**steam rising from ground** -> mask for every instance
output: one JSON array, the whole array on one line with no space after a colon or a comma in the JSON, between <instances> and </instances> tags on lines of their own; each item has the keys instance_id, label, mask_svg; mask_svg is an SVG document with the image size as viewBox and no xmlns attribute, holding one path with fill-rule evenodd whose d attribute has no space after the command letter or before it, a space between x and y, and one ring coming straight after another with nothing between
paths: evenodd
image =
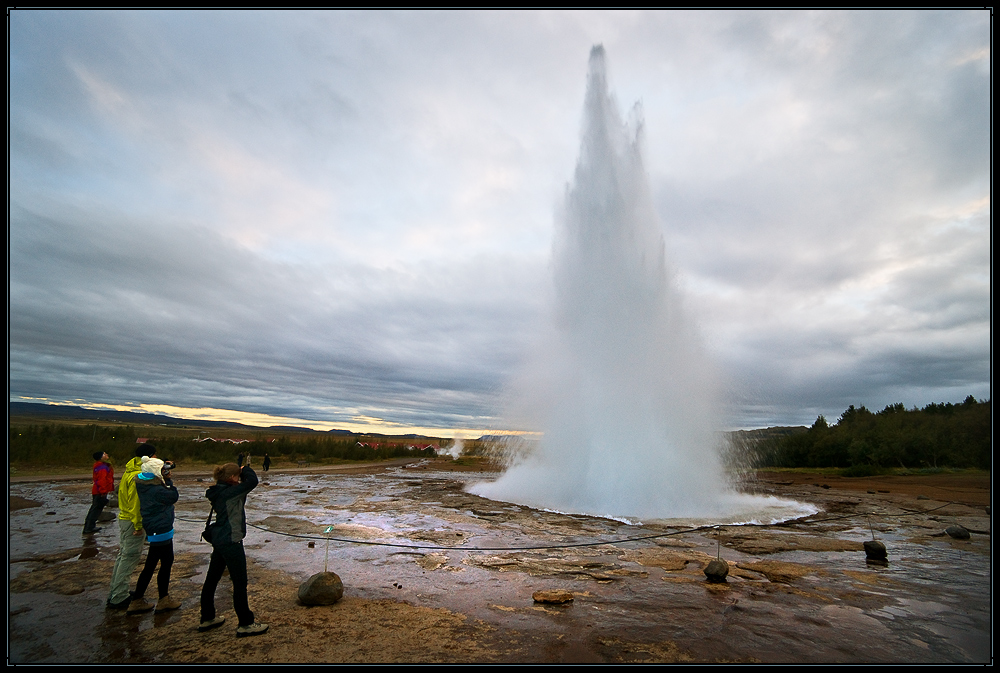
<instances>
[{"instance_id":1,"label":"steam rising from ground","mask_svg":"<svg viewBox=\"0 0 1000 673\"><path fill-rule=\"evenodd\" d=\"M442 447L437 451L437 455L442 456L446 455L450 457L454 460L456 460L461 457L464 449L464 440L460 437L456 436L449 447Z\"/></svg>"},{"instance_id":2,"label":"steam rising from ground","mask_svg":"<svg viewBox=\"0 0 1000 673\"><path fill-rule=\"evenodd\" d=\"M540 442L511 441L504 446L508 469L495 482L477 484L469 490L485 497L562 511L617 517L654 518L724 517L758 499L732 492L727 483L719 456L714 378L691 322L686 318L672 279L640 152L642 124L637 105L630 124L624 123L608 89L603 46L591 50L581 151L573 183L559 217L553 256L555 288L554 325L529 368L513 386L508 421L544 433Z\"/></svg>"}]
</instances>

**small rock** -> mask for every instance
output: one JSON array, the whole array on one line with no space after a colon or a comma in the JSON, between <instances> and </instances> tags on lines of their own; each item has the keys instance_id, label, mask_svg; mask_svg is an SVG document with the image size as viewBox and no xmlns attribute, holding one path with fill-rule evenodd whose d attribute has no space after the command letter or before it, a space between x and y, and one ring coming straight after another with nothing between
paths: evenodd
<instances>
[{"instance_id":1,"label":"small rock","mask_svg":"<svg viewBox=\"0 0 1000 673\"><path fill-rule=\"evenodd\" d=\"M298 600L305 605L332 605L342 598L344 590L342 580L335 572L321 572L312 576L298 588Z\"/></svg>"},{"instance_id":2,"label":"small rock","mask_svg":"<svg viewBox=\"0 0 1000 673\"><path fill-rule=\"evenodd\" d=\"M945 532L951 537L955 539L965 540L970 539L970 532L962 526L957 525L953 525L946 528Z\"/></svg>"},{"instance_id":3,"label":"small rock","mask_svg":"<svg viewBox=\"0 0 1000 673\"><path fill-rule=\"evenodd\" d=\"M704 570L704 572L709 582L717 583L726 582L726 578L729 572L729 564L724 560L718 558L711 560Z\"/></svg>"},{"instance_id":4,"label":"small rock","mask_svg":"<svg viewBox=\"0 0 1000 673\"><path fill-rule=\"evenodd\" d=\"M558 590L542 590L534 592L532 596L534 601L539 603L556 604L563 604L575 600L573 595L570 591Z\"/></svg>"},{"instance_id":5,"label":"small rock","mask_svg":"<svg viewBox=\"0 0 1000 673\"><path fill-rule=\"evenodd\" d=\"M315 548L315 541L309 541L308 543L308 547L311 548Z\"/></svg>"},{"instance_id":6,"label":"small rock","mask_svg":"<svg viewBox=\"0 0 1000 673\"><path fill-rule=\"evenodd\" d=\"M826 489L830 489L831 487L827 484L823 484L822 483L821 488Z\"/></svg>"},{"instance_id":7,"label":"small rock","mask_svg":"<svg viewBox=\"0 0 1000 673\"><path fill-rule=\"evenodd\" d=\"M875 494L878 492L875 490L868 490L867 493L870 494Z\"/></svg>"},{"instance_id":8,"label":"small rock","mask_svg":"<svg viewBox=\"0 0 1000 673\"><path fill-rule=\"evenodd\" d=\"M885 546L881 541L873 540L867 540L863 544L866 555L866 559L870 561L883 561L887 560L887 550Z\"/></svg>"},{"instance_id":9,"label":"small rock","mask_svg":"<svg viewBox=\"0 0 1000 673\"><path fill-rule=\"evenodd\" d=\"M916 499L919 500L929 500L930 498L928 496L924 495L918 495Z\"/></svg>"}]
</instances>

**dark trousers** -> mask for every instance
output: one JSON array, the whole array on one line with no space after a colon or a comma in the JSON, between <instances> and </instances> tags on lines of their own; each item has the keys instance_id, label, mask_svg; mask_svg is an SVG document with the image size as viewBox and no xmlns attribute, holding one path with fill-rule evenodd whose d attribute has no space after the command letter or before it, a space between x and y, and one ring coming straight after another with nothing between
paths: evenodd
<instances>
[{"instance_id":1,"label":"dark trousers","mask_svg":"<svg viewBox=\"0 0 1000 673\"><path fill-rule=\"evenodd\" d=\"M87 533L94 531L98 519L104 508L109 502L108 498L104 495L93 494L92 497L92 503L85 520L84 532Z\"/></svg>"},{"instance_id":2,"label":"dark trousers","mask_svg":"<svg viewBox=\"0 0 1000 673\"><path fill-rule=\"evenodd\" d=\"M159 598L167 597L172 565L174 558L172 539L164 543L150 544L145 564L138 578L134 598L142 599L151 579L158 562L160 567L156 578Z\"/></svg>"},{"instance_id":3,"label":"dark trousers","mask_svg":"<svg viewBox=\"0 0 1000 673\"><path fill-rule=\"evenodd\" d=\"M248 584L247 563L242 541L213 547L209 566L201 596L201 622L208 621L216 617L214 601L215 592L224 570L228 568L233 587L233 602L240 626L250 625L254 623L254 613L249 609L247 590Z\"/></svg>"}]
</instances>

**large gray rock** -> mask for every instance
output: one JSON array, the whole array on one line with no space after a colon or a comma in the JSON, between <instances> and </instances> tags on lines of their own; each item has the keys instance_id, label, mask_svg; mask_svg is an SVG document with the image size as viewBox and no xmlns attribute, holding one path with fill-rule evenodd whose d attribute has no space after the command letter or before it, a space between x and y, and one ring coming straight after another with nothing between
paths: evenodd
<instances>
[{"instance_id":1,"label":"large gray rock","mask_svg":"<svg viewBox=\"0 0 1000 673\"><path fill-rule=\"evenodd\" d=\"M945 532L952 538L964 540L970 539L970 531L959 525L953 525L946 528Z\"/></svg>"},{"instance_id":2,"label":"large gray rock","mask_svg":"<svg viewBox=\"0 0 1000 673\"><path fill-rule=\"evenodd\" d=\"M863 543L864 549L866 554L866 558L870 561L887 561L887 550L883 542L875 540L868 540Z\"/></svg>"},{"instance_id":3,"label":"large gray rock","mask_svg":"<svg viewBox=\"0 0 1000 673\"><path fill-rule=\"evenodd\" d=\"M708 582L720 583L725 582L729 571L729 564L724 560L718 558L710 561L704 570Z\"/></svg>"},{"instance_id":4,"label":"large gray rock","mask_svg":"<svg viewBox=\"0 0 1000 673\"><path fill-rule=\"evenodd\" d=\"M321 572L312 576L299 587L298 594L299 601L306 605L330 605L335 603L343 597L343 584L340 577L332 572Z\"/></svg>"}]
</instances>

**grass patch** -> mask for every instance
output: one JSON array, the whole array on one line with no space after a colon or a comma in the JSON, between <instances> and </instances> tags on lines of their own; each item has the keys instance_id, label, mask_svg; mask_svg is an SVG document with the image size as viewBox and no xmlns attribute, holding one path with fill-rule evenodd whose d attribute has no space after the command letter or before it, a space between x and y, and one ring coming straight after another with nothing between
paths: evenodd
<instances>
[{"instance_id":1,"label":"grass patch","mask_svg":"<svg viewBox=\"0 0 1000 673\"><path fill-rule=\"evenodd\" d=\"M841 476L846 477L866 477L884 475L892 473L889 469L866 464L856 465L841 470Z\"/></svg>"}]
</instances>

